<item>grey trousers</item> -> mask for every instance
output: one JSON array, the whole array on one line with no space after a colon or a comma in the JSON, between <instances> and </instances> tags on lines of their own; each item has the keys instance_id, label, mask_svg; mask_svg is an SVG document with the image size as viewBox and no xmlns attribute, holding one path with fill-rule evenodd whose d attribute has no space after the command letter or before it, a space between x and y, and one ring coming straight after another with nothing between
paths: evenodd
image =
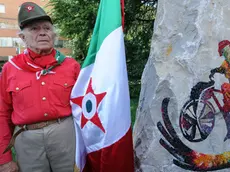
<instances>
[{"instance_id":1,"label":"grey trousers","mask_svg":"<svg viewBox=\"0 0 230 172\"><path fill-rule=\"evenodd\" d=\"M22 132L16 139L15 143L15 147L18 164L19 164L20 172L74 172L75 154L75 133L73 121L73 117L68 117L63 121L59 123L52 124L42 129L34 130L30 130Z\"/></svg>"}]
</instances>

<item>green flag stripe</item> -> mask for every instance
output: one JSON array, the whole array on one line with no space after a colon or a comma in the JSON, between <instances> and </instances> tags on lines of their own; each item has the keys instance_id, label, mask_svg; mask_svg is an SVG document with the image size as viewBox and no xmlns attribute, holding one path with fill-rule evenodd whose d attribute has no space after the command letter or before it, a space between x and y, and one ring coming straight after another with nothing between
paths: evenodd
<instances>
[{"instance_id":1,"label":"green flag stripe","mask_svg":"<svg viewBox=\"0 0 230 172\"><path fill-rule=\"evenodd\" d=\"M110 33L116 29L121 26L121 9L120 0L101 0L97 16L96 23L94 29L87 56L82 66L82 68L83 68L93 63L94 63L95 59L97 53L100 48L103 41Z\"/></svg>"}]
</instances>

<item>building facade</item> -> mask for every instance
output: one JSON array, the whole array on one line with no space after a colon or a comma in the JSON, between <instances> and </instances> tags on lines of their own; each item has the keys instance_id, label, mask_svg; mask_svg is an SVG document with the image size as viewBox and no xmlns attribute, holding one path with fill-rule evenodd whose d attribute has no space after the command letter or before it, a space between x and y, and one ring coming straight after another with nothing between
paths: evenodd
<instances>
[{"instance_id":1,"label":"building facade","mask_svg":"<svg viewBox=\"0 0 230 172\"><path fill-rule=\"evenodd\" d=\"M17 17L20 6L23 2L27 2L24 0L0 0L0 63L3 63L13 56L23 51L24 50L24 46L22 42L18 36L18 33L20 30L18 26L18 21ZM62 53L66 55L70 55L71 51L70 49L66 47L66 45L68 41L62 38L59 38L55 43L55 48L59 49ZM32 0L29 2L33 2L47 9L47 4L49 0Z\"/></svg>"}]
</instances>

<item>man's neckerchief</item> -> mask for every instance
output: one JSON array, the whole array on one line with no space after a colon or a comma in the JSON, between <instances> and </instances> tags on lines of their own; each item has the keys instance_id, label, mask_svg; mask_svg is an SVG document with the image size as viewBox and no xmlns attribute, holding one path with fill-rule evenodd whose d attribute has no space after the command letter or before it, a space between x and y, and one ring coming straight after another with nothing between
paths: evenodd
<instances>
[{"instance_id":1,"label":"man's neckerchief","mask_svg":"<svg viewBox=\"0 0 230 172\"><path fill-rule=\"evenodd\" d=\"M42 75L56 73L51 70L55 68L55 67L59 65L64 61L65 57L62 53L57 50L53 49L51 53L47 55L43 55L43 56L37 54L28 49L25 50L27 51L23 51L25 52L14 57L10 60L10 63L20 70L22 70L30 72L35 72L36 74L36 78L39 80Z\"/></svg>"}]
</instances>

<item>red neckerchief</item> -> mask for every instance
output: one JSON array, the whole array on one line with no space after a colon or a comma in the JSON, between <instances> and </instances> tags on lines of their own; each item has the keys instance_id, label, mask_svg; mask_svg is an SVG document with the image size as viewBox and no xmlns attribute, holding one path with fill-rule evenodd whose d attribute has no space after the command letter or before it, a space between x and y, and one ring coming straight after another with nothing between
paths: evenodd
<instances>
[{"instance_id":1,"label":"red neckerchief","mask_svg":"<svg viewBox=\"0 0 230 172\"><path fill-rule=\"evenodd\" d=\"M32 50L28 49L27 48L27 52L20 54L11 59L13 63L14 63L20 68L27 71L34 72L41 71L41 69L46 69L53 65L57 64L57 62L55 58L56 51L53 49L51 53L47 55L40 55L33 52Z\"/></svg>"}]
</instances>

